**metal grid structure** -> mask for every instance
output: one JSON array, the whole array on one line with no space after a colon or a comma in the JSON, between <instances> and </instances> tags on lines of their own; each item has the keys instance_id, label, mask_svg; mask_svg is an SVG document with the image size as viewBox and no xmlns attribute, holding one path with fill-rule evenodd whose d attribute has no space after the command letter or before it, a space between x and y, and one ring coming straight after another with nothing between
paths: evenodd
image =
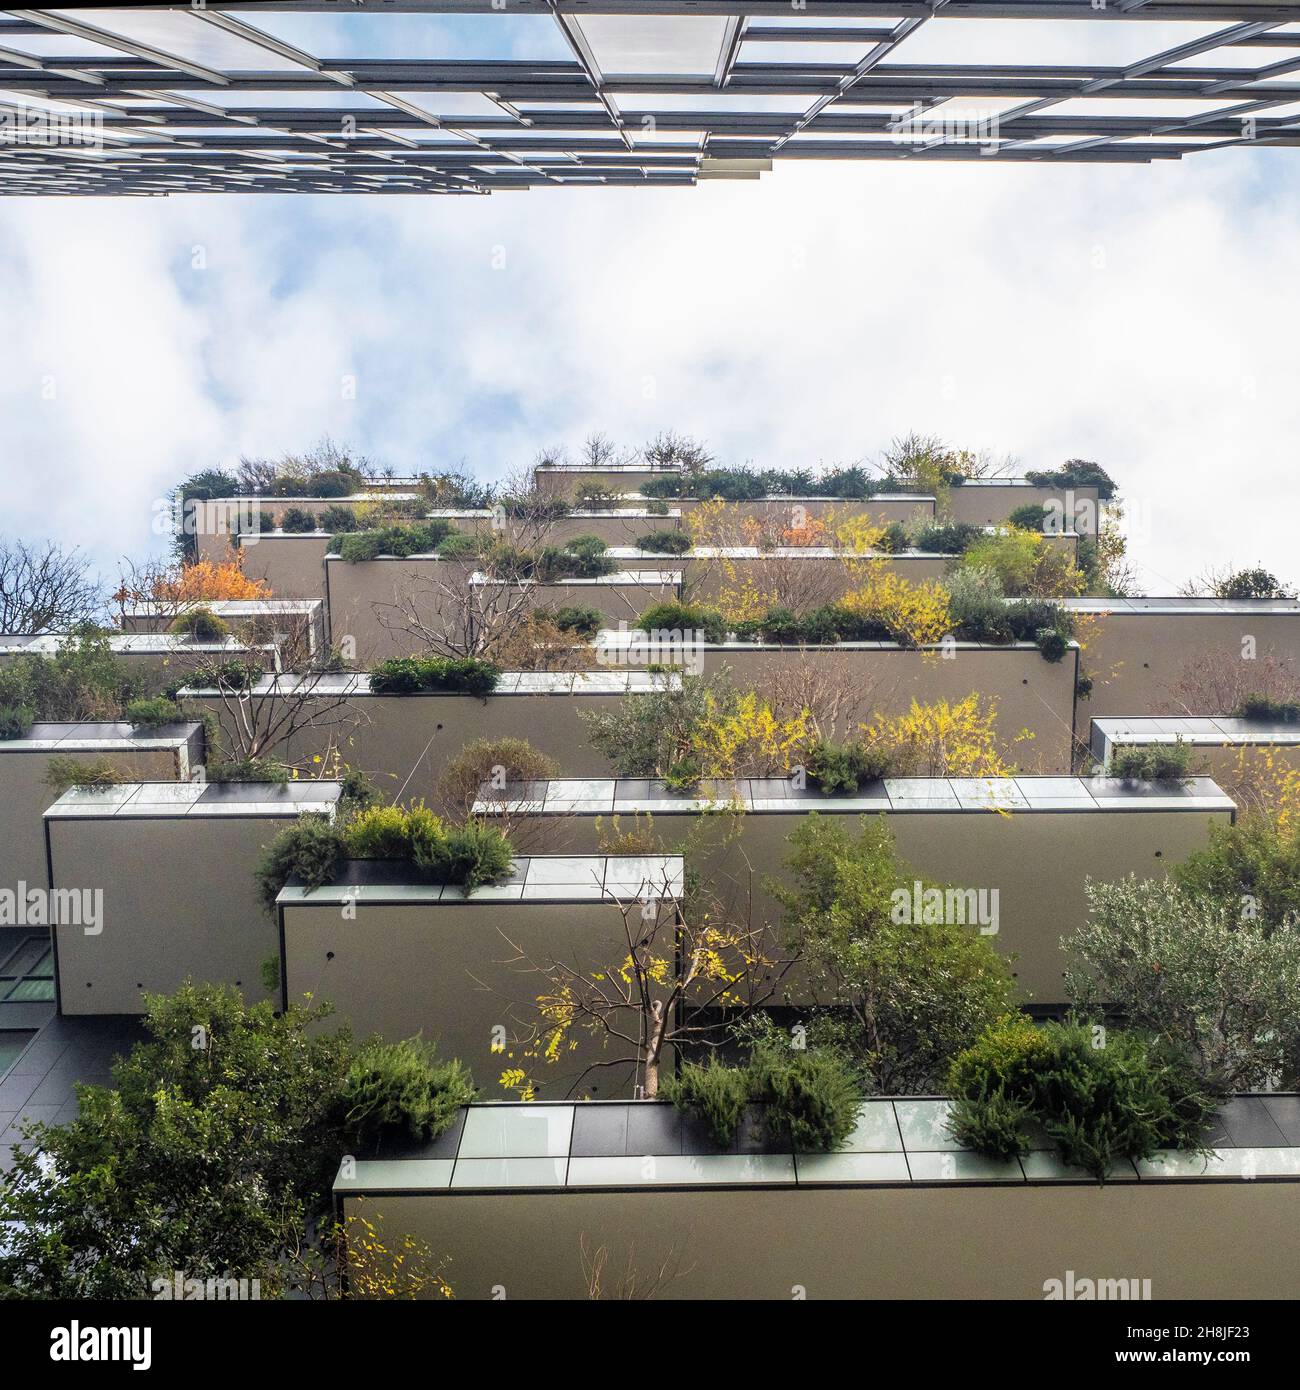
<instances>
[{"instance_id":1,"label":"metal grid structure","mask_svg":"<svg viewBox=\"0 0 1300 1390\"><path fill-rule=\"evenodd\" d=\"M704 178L755 178L776 159L1145 163L1220 148L1300 144L1300 0L940 0L870 3L858 0L297 0L209 0L202 6L73 7L0 11L0 193L165 195L177 192L475 193L556 185L688 185ZM384 25L431 22L400 57L350 56L377 47ZM312 23L337 25L347 56L319 56L293 40ZM475 26L475 57L460 56L460 26Z\"/></svg>"}]
</instances>

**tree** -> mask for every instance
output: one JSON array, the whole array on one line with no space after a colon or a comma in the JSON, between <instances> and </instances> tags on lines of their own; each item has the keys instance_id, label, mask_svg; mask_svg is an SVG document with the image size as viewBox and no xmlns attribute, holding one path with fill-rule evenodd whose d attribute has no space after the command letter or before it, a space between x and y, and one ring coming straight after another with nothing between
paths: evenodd
<instances>
[{"instance_id":1,"label":"tree","mask_svg":"<svg viewBox=\"0 0 1300 1390\"><path fill-rule=\"evenodd\" d=\"M65 631L77 625L92 622L100 612L102 601L99 583L90 578L88 562L77 549L66 550L52 541L37 544L0 540L0 632L11 634L41 634Z\"/></svg>"},{"instance_id":2,"label":"tree","mask_svg":"<svg viewBox=\"0 0 1300 1390\"><path fill-rule=\"evenodd\" d=\"M1254 1090L1279 1081L1290 1090L1300 1077L1300 929L1294 922L1270 927L1261 920L1243 917L1241 903L1159 880L1139 880L1131 876L1117 883L1088 885L1090 921L1063 944L1077 957L1080 966L1067 971L1067 989L1081 1006L1094 1009L1101 1001L1121 1008L1129 1023L1186 1048L1202 1076L1218 1091Z\"/></svg>"},{"instance_id":3,"label":"tree","mask_svg":"<svg viewBox=\"0 0 1300 1390\"><path fill-rule=\"evenodd\" d=\"M645 880L636 901L619 901L627 953L596 965L534 953L512 942L512 968L543 981L530 1006L535 1020L523 1035L522 1059L555 1067L576 1052L584 1034L599 1046L603 1056L565 1077L572 1094L595 1072L607 1069L630 1078L637 1094L651 1099L658 1094L662 1069L684 1048L718 1048L726 1043L729 1026L776 999L780 983L794 959L780 951L769 928L756 928L711 910L703 901L685 904L667 872ZM501 1083L531 1099L536 1084L523 1067L505 1070Z\"/></svg>"},{"instance_id":4,"label":"tree","mask_svg":"<svg viewBox=\"0 0 1300 1390\"><path fill-rule=\"evenodd\" d=\"M1300 823L1280 824L1270 816L1255 813L1229 825L1211 825L1209 846L1192 854L1172 870L1175 881L1189 892L1234 906L1241 917L1258 922L1265 931L1289 924L1300 924Z\"/></svg>"},{"instance_id":5,"label":"tree","mask_svg":"<svg viewBox=\"0 0 1300 1390\"><path fill-rule=\"evenodd\" d=\"M247 1007L236 989L188 984L172 996L146 996L147 1040L114 1065L114 1088L79 1087L81 1114L67 1126L36 1125L0 1192L0 1221L11 1222L0 1250L0 1295L84 1298L146 1298L153 1278L181 1271L188 1277L262 1277L281 1252L286 1229L301 1230L328 1191L341 1148L329 1109L341 1087L351 1049L347 1032L323 1033L315 1029L328 1010L295 1006L278 1016L268 1002Z\"/></svg>"},{"instance_id":6,"label":"tree","mask_svg":"<svg viewBox=\"0 0 1300 1390\"><path fill-rule=\"evenodd\" d=\"M893 839L883 819L862 819L855 833L838 822L812 813L793 834L787 867L793 883L772 882L770 888L784 908L787 950L798 959L822 1007L809 1030L809 1038L839 1046L856 1059L867 1081L877 1092L908 1094L940 1086L951 1059L1011 1008L1012 981L1007 964L973 927L959 922L895 921L896 888L910 895L919 877L897 859Z\"/></svg>"},{"instance_id":7,"label":"tree","mask_svg":"<svg viewBox=\"0 0 1300 1390\"><path fill-rule=\"evenodd\" d=\"M24 707L31 710L34 719L53 721L108 720L121 718L126 702L142 693L140 677L130 675L124 663L112 652L107 631L86 624L69 632L52 655L22 654L0 669L0 706Z\"/></svg>"},{"instance_id":8,"label":"tree","mask_svg":"<svg viewBox=\"0 0 1300 1390\"><path fill-rule=\"evenodd\" d=\"M1269 571L1259 566L1241 570L1221 569L1211 566L1182 586L1180 592L1188 596L1207 596L1228 599L1295 599L1296 590L1285 585Z\"/></svg>"}]
</instances>

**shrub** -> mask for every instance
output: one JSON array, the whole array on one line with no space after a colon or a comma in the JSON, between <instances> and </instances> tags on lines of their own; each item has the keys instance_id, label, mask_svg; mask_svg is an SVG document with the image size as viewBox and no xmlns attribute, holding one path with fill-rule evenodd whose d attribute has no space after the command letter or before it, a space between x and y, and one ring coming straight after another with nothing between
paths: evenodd
<instances>
[{"instance_id":1,"label":"shrub","mask_svg":"<svg viewBox=\"0 0 1300 1390\"><path fill-rule=\"evenodd\" d=\"M881 748L868 748L859 743L838 744L826 739L818 739L809 746L806 762L807 777L825 794L845 793L853 794L870 781L887 775L889 768L888 754Z\"/></svg>"},{"instance_id":2,"label":"shrub","mask_svg":"<svg viewBox=\"0 0 1300 1390\"><path fill-rule=\"evenodd\" d=\"M603 626L603 617L598 609L578 606L565 606L557 610L554 616L554 624L561 632L570 632L585 638L594 638Z\"/></svg>"},{"instance_id":3,"label":"shrub","mask_svg":"<svg viewBox=\"0 0 1300 1390\"><path fill-rule=\"evenodd\" d=\"M1214 584L1214 596L1227 599L1294 599L1295 591L1287 589L1271 572L1258 567L1233 573Z\"/></svg>"},{"instance_id":4,"label":"shrub","mask_svg":"<svg viewBox=\"0 0 1300 1390\"><path fill-rule=\"evenodd\" d=\"M1097 486L1100 501L1107 501L1114 497L1117 489L1113 480L1104 468L1093 462L1073 458L1056 470L1046 471L1040 470L1026 471L1025 478L1031 485L1042 487L1078 487Z\"/></svg>"},{"instance_id":5,"label":"shrub","mask_svg":"<svg viewBox=\"0 0 1300 1390\"><path fill-rule=\"evenodd\" d=\"M715 609L669 601L648 607L637 619L636 628L647 632L664 631L687 633L703 631L706 641L716 644L726 641L727 624L721 613Z\"/></svg>"},{"instance_id":6,"label":"shrub","mask_svg":"<svg viewBox=\"0 0 1300 1390\"><path fill-rule=\"evenodd\" d=\"M703 770L697 759L691 757L676 760L663 772L662 780L667 790L676 793L688 793L696 790L703 776Z\"/></svg>"},{"instance_id":7,"label":"shrub","mask_svg":"<svg viewBox=\"0 0 1300 1390\"><path fill-rule=\"evenodd\" d=\"M581 536L570 540L563 548L551 546L545 547L536 558L534 574L542 583L568 578L596 578L615 572L617 568L616 562L605 554L607 547L604 541L594 536Z\"/></svg>"},{"instance_id":8,"label":"shrub","mask_svg":"<svg viewBox=\"0 0 1300 1390\"><path fill-rule=\"evenodd\" d=\"M876 542L876 549L886 553L896 554L908 550L912 544L906 527L902 522L894 521L889 524Z\"/></svg>"},{"instance_id":9,"label":"shrub","mask_svg":"<svg viewBox=\"0 0 1300 1390\"><path fill-rule=\"evenodd\" d=\"M113 787L121 784L125 779L116 767L106 757L83 762L73 757L57 756L49 759L44 782L59 796L72 787L91 790Z\"/></svg>"},{"instance_id":10,"label":"shrub","mask_svg":"<svg viewBox=\"0 0 1300 1390\"><path fill-rule=\"evenodd\" d=\"M1035 634L1034 641L1042 657L1050 663L1056 663L1063 659L1069 648L1069 640L1054 628L1039 628Z\"/></svg>"},{"instance_id":11,"label":"shrub","mask_svg":"<svg viewBox=\"0 0 1300 1390\"><path fill-rule=\"evenodd\" d=\"M340 536L360 529L354 508L334 504L324 509L321 514L319 528Z\"/></svg>"},{"instance_id":12,"label":"shrub","mask_svg":"<svg viewBox=\"0 0 1300 1390\"><path fill-rule=\"evenodd\" d=\"M1237 908L1240 915L1259 922L1267 931L1290 922L1300 923L1300 830L1293 826L1284 828L1268 815L1250 815L1230 825L1211 825L1208 846L1196 851L1173 869L1173 877L1182 887Z\"/></svg>"},{"instance_id":13,"label":"shrub","mask_svg":"<svg viewBox=\"0 0 1300 1390\"><path fill-rule=\"evenodd\" d=\"M714 1142L721 1148L729 1147L734 1138L745 1108L750 1101L751 1079L747 1068L725 1064L712 1052L705 1063L681 1062L675 1074L663 1077L660 1083L660 1094L677 1108L700 1117L705 1123Z\"/></svg>"},{"instance_id":14,"label":"shrub","mask_svg":"<svg viewBox=\"0 0 1300 1390\"><path fill-rule=\"evenodd\" d=\"M446 856L448 833L442 821L419 802L407 808L396 806L373 806L359 812L344 830L344 838L349 857L363 859L394 859L433 864L443 862Z\"/></svg>"},{"instance_id":15,"label":"shrub","mask_svg":"<svg viewBox=\"0 0 1300 1390\"><path fill-rule=\"evenodd\" d=\"M1288 700L1275 700L1263 695L1252 694L1245 697L1233 711L1234 716L1250 721L1292 723L1300 722L1300 702Z\"/></svg>"},{"instance_id":16,"label":"shrub","mask_svg":"<svg viewBox=\"0 0 1300 1390\"><path fill-rule=\"evenodd\" d=\"M603 511L616 509L620 500L620 493L594 479L579 479L574 488L574 506L576 510L587 511Z\"/></svg>"},{"instance_id":17,"label":"shrub","mask_svg":"<svg viewBox=\"0 0 1300 1390\"><path fill-rule=\"evenodd\" d=\"M376 1038L361 1045L348 1066L341 1088L341 1129L346 1140L361 1148L377 1147L388 1136L401 1136L425 1142L443 1133L453 1121L459 1108L472 1102L476 1092L468 1071L458 1059L436 1062L436 1046L417 1037L390 1044Z\"/></svg>"},{"instance_id":18,"label":"shrub","mask_svg":"<svg viewBox=\"0 0 1300 1390\"><path fill-rule=\"evenodd\" d=\"M471 820L447 833L445 860L425 866L440 869L446 876L446 881L464 887L467 894L480 885L495 883L510 875L513 863L513 853L509 840L497 827ZM423 863L417 847L416 863Z\"/></svg>"},{"instance_id":19,"label":"shrub","mask_svg":"<svg viewBox=\"0 0 1300 1390\"><path fill-rule=\"evenodd\" d=\"M1040 503L1029 503L1016 508L1009 514L1008 523L1018 528L1038 532L1045 532L1048 513L1047 507Z\"/></svg>"},{"instance_id":20,"label":"shrub","mask_svg":"<svg viewBox=\"0 0 1300 1390\"><path fill-rule=\"evenodd\" d=\"M276 758L255 756L242 758L213 761L208 764L207 775L209 781L215 783L264 783L287 784L291 776L290 768Z\"/></svg>"},{"instance_id":21,"label":"shrub","mask_svg":"<svg viewBox=\"0 0 1300 1390\"><path fill-rule=\"evenodd\" d=\"M668 515L670 509L665 501L661 499L653 497L647 497L645 510L652 515L663 516Z\"/></svg>"},{"instance_id":22,"label":"shrub","mask_svg":"<svg viewBox=\"0 0 1300 1390\"><path fill-rule=\"evenodd\" d=\"M966 549L962 563L990 568L997 573L1006 594L1013 596L1023 595L1037 598L1071 596L1081 593L1086 586L1083 575L1068 552L1052 544L1040 533L1015 528L978 536Z\"/></svg>"},{"instance_id":23,"label":"shrub","mask_svg":"<svg viewBox=\"0 0 1300 1390\"><path fill-rule=\"evenodd\" d=\"M1215 1098L1176 1049L1135 1032L1092 1028L1078 1021L1043 1024L1040 1039L1026 1042L1023 1023L1009 1018L994 1026L974 1048L956 1058L950 1080L956 1099L949 1125L958 1142L1005 1160L1030 1151L1026 1123L1032 1119L1054 1140L1063 1161L1086 1170L1101 1183L1119 1159L1142 1160L1162 1149L1200 1150L1206 1125L1215 1111ZM1011 1030L1010 1046L1002 1043L998 1033Z\"/></svg>"},{"instance_id":24,"label":"shrub","mask_svg":"<svg viewBox=\"0 0 1300 1390\"><path fill-rule=\"evenodd\" d=\"M840 1147L856 1125L862 1095L851 1065L833 1050L814 1048L798 1050L766 1037L754 1047L745 1066L729 1066L712 1056L706 1064L683 1063L675 1075L661 1081L661 1093L677 1107L703 1118L715 1143L726 1148L734 1138L747 1104L762 1105L765 1128L772 1140L800 1152L830 1152Z\"/></svg>"},{"instance_id":25,"label":"shrub","mask_svg":"<svg viewBox=\"0 0 1300 1390\"><path fill-rule=\"evenodd\" d=\"M492 485L480 483L469 474L458 471L444 471L436 473L420 475L421 487L427 499L436 506L451 509L478 510L489 508L494 504L494 489Z\"/></svg>"},{"instance_id":26,"label":"shrub","mask_svg":"<svg viewBox=\"0 0 1300 1390\"><path fill-rule=\"evenodd\" d=\"M950 597L950 607L955 633L969 641L1001 644L1012 641L1014 636L1001 581L996 572L987 566L966 565L956 570L947 580Z\"/></svg>"},{"instance_id":27,"label":"shrub","mask_svg":"<svg viewBox=\"0 0 1300 1390\"><path fill-rule=\"evenodd\" d=\"M140 693L140 677L129 675L124 664L113 654L106 631L87 625L77 627L51 656L23 654L0 667L0 707L31 709L33 721L69 721L119 718L123 704Z\"/></svg>"},{"instance_id":28,"label":"shrub","mask_svg":"<svg viewBox=\"0 0 1300 1390\"><path fill-rule=\"evenodd\" d=\"M128 702L124 712L125 721L138 728L155 728L179 721L183 718L183 712L175 701L162 696L154 696L136 699Z\"/></svg>"},{"instance_id":29,"label":"shrub","mask_svg":"<svg viewBox=\"0 0 1300 1390\"><path fill-rule=\"evenodd\" d=\"M764 1121L770 1136L800 1152L829 1152L838 1149L855 1127L862 1094L853 1070L848 1061L834 1050L817 1048L798 1050L786 1046L762 1045L751 1056L752 1096L765 1105Z\"/></svg>"},{"instance_id":30,"label":"shrub","mask_svg":"<svg viewBox=\"0 0 1300 1390\"><path fill-rule=\"evenodd\" d=\"M264 850L255 870L255 878L261 903L270 915L275 916L277 896L290 878L297 878L305 889L314 889L334 880L346 852L344 836L340 829L322 817L303 815L296 824L280 832Z\"/></svg>"},{"instance_id":31,"label":"shrub","mask_svg":"<svg viewBox=\"0 0 1300 1390\"><path fill-rule=\"evenodd\" d=\"M461 532L454 532L447 536L438 544L437 553L440 559L449 560L469 560L479 557L485 548L483 540L477 536Z\"/></svg>"},{"instance_id":32,"label":"shrub","mask_svg":"<svg viewBox=\"0 0 1300 1390\"><path fill-rule=\"evenodd\" d=\"M302 533L313 532L317 530L317 519L311 512L303 508L289 507L280 516L280 529L285 532L292 533Z\"/></svg>"},{"instance_id":33,"label":"shrub","mask_svg":"<svg viewBox=\"0 0 1300 1390\"><path fill-rule=\"evenodd\" d=\"M0 740L13 740L25 738L36 718L35 712L29 705L0 704Z\"/></svg>"},{"instance_id":34,"label":"shrub","mask_svg":"<svg viewBox=\"0 0 1300 1390\"><path fill-rule=\"evenodd\" d=\"M171 624L170 631L178 635L183 635L196 642L209 643L223 642L230 634L230 627L225 621L212 613L210 609L199 607L180 614Z\"/></svg>"},{"instance_id":35,"label":"shrub","mask_svg":"<svg viewBox=\"0 0 1300 1390\"><path fill-rule=\"evenodd\" d=\"M947 522L921 526L912 534L912 545L916 550L931 553L958 555L964 553L972 543L983 536L982 528L968 523Z\"/></svg>"},{"instance_id":36,"label":"shrub","mask_svg":"<svg viewBox=\"0 0 1300 1390\"><path fill-rule=\"evenodd\" d=\"M451 524L443 518L406 525L397 525L332 536L329 549L350 564L372 560L381 555L404 558L419 554L435 554L439 545L452 531Z\"/></svg>"},{"instance_id":37,"label":"shrub","mask_svg":"<svg viewBox=\"0 0 1300 1390\"><path fill-rule=\"evenodd\" d=\"M504 738L493 740L478 739L464 745L446 764L438 783L439 804L457 816L468 816L486 783L498 790L517 784L545 780L559 775L559 764L541 753L525 740L516 738Z\"/></svg>"},{"instance_id":38,"label":"shrub","mask_svg":"<svg viewBox=\"0 0 1300 1390\"><path fill-rule=\"evenodd\" d=\"M1072 998L1084 1008L1103 1000L1119 1009L1130 1024L1182 1046L1208 1084L1218 1091L1256 1090L1275 1084L1292 1090L1300 1076L1300 928L1293 920L1271 921L1250 914L1242 897L1221 897L1166 879L1140 881L1132 876L1116 883L1088 885L1089 922L1064 943L1081 967L1067 970L1066 984Z\"/></svg>"},{"instance_id":39,"label":"shrub","mask_svg":"<svg viewBox=\"0 0 1300 1390\"><path fill-rule=\"evenodd\" d=\"M1130 781L1171 782L1182 784L1189 780L1191 746L1178 739L1172 744L1126 745L1117 748L1112 755L1109 772L1112 777Z\"/></svg>"},{"instance_id":40,"label":"shrub","mask_svg":"<svg viewBox=\"0 0 1300 1390\"><path fill-rule=\"evenodd\" d=\"M692 549L692 538L688 533L679 531L654 531L639 536L635 542L637 548L647 553L660 554L681 555Z\"/></svg>"},{"instance_id":41,"label":"shrub","mask_svg":"<svg viewBox=\"0 0 1300 1390\"><path fill-rule=\"evenodd\" d=\"M568 501L563 498L533 494L529 495L507 495L500 498L498 504L507 517L541 522L561 520L569 516L571 509Z\"/></svg>"},{"instance_id":42,"label":"shrub","mask_svg":"<svg viewBox=\"0 0 1300 1390\"><path fill-rule=\"evenodd\" d=\"M707 679L686 674L677 688L666 687L620 700L608 711L583 711L579 716L585 727L589 743L610 761L617 775L625 777L660 777L694 749L698 734L713 710L735 696L724 674Z\"/></svg>"},{"instance_id":43,"label":"shrub","mask_svg":"<svg viewBox=\"0 0 1300 1390\"><path fill-rule=\"evenodd\" d=\"M477 658L412 657L391 659L377 664L370 674L371 691L380 694L410 694L424 692L444 692L465 693L484 698L496 688L502 673L493 663Z\"/></svg>"}]
</instances>

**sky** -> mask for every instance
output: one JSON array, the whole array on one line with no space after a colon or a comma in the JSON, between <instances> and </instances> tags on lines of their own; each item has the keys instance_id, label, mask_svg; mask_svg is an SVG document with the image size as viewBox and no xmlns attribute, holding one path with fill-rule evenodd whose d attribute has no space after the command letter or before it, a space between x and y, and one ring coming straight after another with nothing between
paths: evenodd
<instances>
[{"instance_id":1,"label":"sky","mask_svg":"<svg viewBox=\"0 0 1300 1390\"><path fill-rule=\"evenodd\" d=\"M601 431L630 448L669 428L706 440L719 462L788 468L878 459L893 438L914 429L1027 468L1050 468L1074 456L1101 462L1120 483L1141 587L1166 594L1206 567L1261 565L1300 581L1293 531L1300 411L1292 336L1300 293L1300 156L1294 151L1231 150L1145 166L958 166L782 162L758 181L650 191L555 189L471 197L179 197L137 200L0 198L0 334L8 349L0 383L0 533L80 545L110 579L120 558L162 548L151 527L156 501L190 471L304 448L327 435L401 471L461 467L494 479L529 462L540 448ZM283 37L342 43L334 22L281 20ZM477 55L460 30L447 30L446 47ZM526 36L516 49L550 56L545 39Z\"/></svg>"}]
</instances>

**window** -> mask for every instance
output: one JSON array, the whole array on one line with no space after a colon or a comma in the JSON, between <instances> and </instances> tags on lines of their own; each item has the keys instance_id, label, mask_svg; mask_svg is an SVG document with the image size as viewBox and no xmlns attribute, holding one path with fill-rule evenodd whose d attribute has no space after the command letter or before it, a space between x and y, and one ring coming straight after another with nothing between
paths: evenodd
<instances>
[{"instance_id":1,"label":"window","mask_svg":"<svg viewBox=\"0 0 1300 1390\"><path fill-rule=\"evenodd\" d=\"M27 938L0 963L0 1004L53 1001L55 997L53 973L53 953L49 938L45 936L32 936Z\"/></svg>"},{"instance_id":2,"label":"window","mask_svg":"<svg viewBox=\"0 0 1300 1390\"><path fill-rule=\"evenodd\" d=\"M0 1030L0 1077L3 1077L9 1068L17 1058L27 1043L34 1035L33 1031Z\"/></svg>"}]
</instances>

